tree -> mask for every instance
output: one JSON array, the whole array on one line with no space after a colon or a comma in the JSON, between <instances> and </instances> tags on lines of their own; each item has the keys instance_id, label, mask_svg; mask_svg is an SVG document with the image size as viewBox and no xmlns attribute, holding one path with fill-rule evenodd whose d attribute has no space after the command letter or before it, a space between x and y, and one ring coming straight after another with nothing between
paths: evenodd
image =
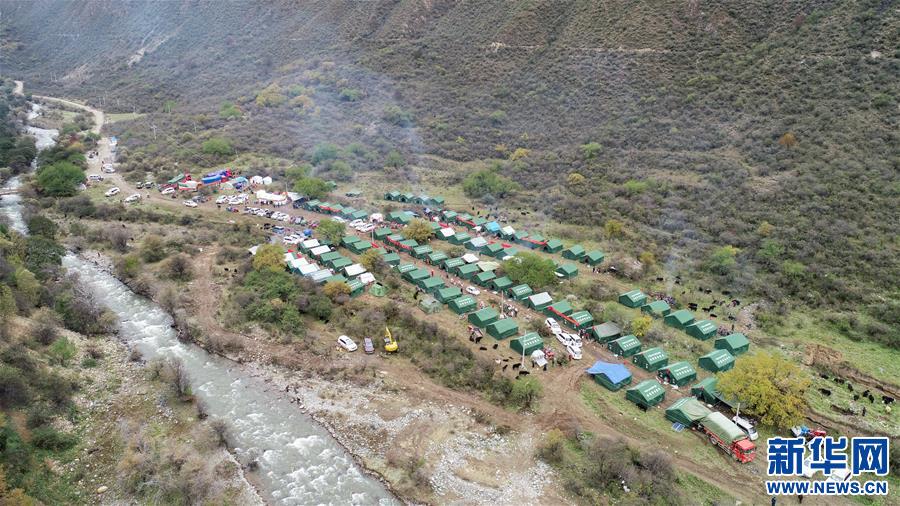
<instances>
[{"instance_id":1,"label":"tree","mask_svg":"<svg viewBox=\"0 0 900 506\"><path fill-rule=\"evenodd\" d=\"M798 142L796 136L791 132L787 132L779 138L778 143L784 147L791 148L795 146Z\"/></svg>"},{"instance_id":2,"label":"tree","mask_svg":"<svg viewBox=\"0 0 900 506\"><path fill-rule=\"evenodd\" d=\"M631 321L631 332L634 336L639 337L643 337L649 330L652 324L652 318L646 315L642 315L635 318Z\"/></svg>"},{"instance_id":3,"label":"tree","mask_svg":"<svg viewBox=\"0 0 900 506\"><path fill-rule=\"evenodd\" d=\"M166 258L167 254L166 247L161 237L157 235L148 235L142 242L140 250L140 255L144 262L151 263L156 263Z\"/></svg>"},{"instance_id":4,"label":"tree","mask_svg":"<svg viewBox=\"0 0 900 506\"><path fill-rule=\"evenodd\" d=\"M741 409L753 414L765 425L781 428L787 428L801 421L807 406L805 393L810 384L810 378L794 362L768 352L756 352L740 359L732 370L720 374L717 387L726 398L732 398L741 402Z\"/></svg>"},{"instance_id":5,"label":"tree","mask_svg":"<svg viewBox=\"0 0 900 506\"><path fill-rule=\"evenodd\" d=\"M337 159L339 151L339 148L335 145L331 143L319 143L314 148L312 156L312 162L315 166L331 160Z\"/></svg>"},{"instance_id":6,"label":"tree","mask_svg":"<svg viewBox=\"0 0 900 506\"><path fill-rule=\"evenodd\" d=\"M336 302L350 295L351 290L347 283L339 281L330 281L324 284L323 291L324 294L333 301Z\"/></svg>"},{"instance_id":7,"label":"tree","mask_svg":"<svg viewBox=\"0 0 900 506\"><path fill-rule=\"evenodd\" d=\"M242 116L240 109L231 102L226 101L221 104L219 112L219 116L225 119L238 118Z\"/></svg>"},{"instance_id":8,"label":"tree","mask_svg":"<svg viewBox=\"0 0 900 506\"><path fill-rule=\"evenodd\" d=\"M359 101L362 97L362 93L360 90L352 88L342 88L339 93L339 97L341 101L352 102Z\"/></svg>"},{"instance_id":9,"label":"tree","mask_svg":"<svg viewBox=\"0 0 900 506\"><path fill-rule=\"evenodd\" d=\"M41 215L34 215L28 219L27 226L30 234L42 236L52 240L55 239L58 229L57 225L51 220Z\"/></svg>"},{"instance_id":10,"label":"tree","mask_svg":"<svg viewBox=\"0 0 900 506\"><path fill-rule=\"evenodd\" d=\"M284 252L280 246L273 244L266 244L259 247L256 253L253 257L252 262L253 269L259 271L268 269L277 271L284 270Z\"/></svg>"},{"instance_id":11,"label":"tree","mask_svg":"<svg viewBox=\"0 0 900 506\"><path fill-rule=\"evenodd\" d=\"M391 150L387 155L384 164L388 167L398 168L402 168L406 166L407 162L401 153L396 150Z\"/></svg>"},{"instance_id":12,"label":"tree","mask_svg":"<svg viewBox=\"0 0 900 506\"><path fill-rule=\"evenodd\" d=\"M295 182L293 190L312 199L321 199L330 193L331 188L329 184L323 180L315 177L302 177Z\"/></svg>"},{"instance_id":13,"label":"tree","mask_svg":"<svg viewBox=\"0 0 900 506\"><path fill-rule=\"evenodd\" d=\"M233 154L233 148L228 140L220 137L215 137L203 142L201 148L203 153L216 156L225 156Z\"/></svg>"},{"instance_id":14,"label":"tree","mask_svg":"<svg viewBox=\"0 0 900 506\"><path fill-rule=\"evenodd\" d=\"M272 83L257 94L255 101L258 106L263 107L276 107L284 103L287 98L282 94L281 89L276 83Z\"/></svg>"},{"instance_id":15,"label":"tree","mask_svg":"<svg viewBox=\"0 0 900 506\"><path fill-rule=\"evenodd\" d=\"M555 271L556 267L553 261L533 253L525 252L520 252L514 257L501 263L503 271L510 279L516 283L525 283L535 289L539 289L556 284L558 281Z\"/></svg>"},{"instance_id":16,"label":"tree","mask_svg":"<svg viewBox=\"0 0 900 506\"><path fill-rule=\"evenodd\" d=\"M330 220L325 220L320 223L317 229L317 235L318 235L327 241L332 244L338 244L345 233L345 224L329 219Z\"/></svg>"},{"instance_id":17,"label":"tree","mask_svg":"<svg viewBox=\"0 0 900 506\"><path fill-rule=\"evenodd\" d=\"M64 367L68 365L69 361L75 356L77 349L65 336L61 336L53 342L48 349L48 353L51 357L53 362Z\"/></svg>"},{"instance_id":18,"label":"tree","mask_svg":"<svg viewBox=\"0 0 900 506\"><path fill-rule=\"evenodd\" d=\"M413 219L406 225L402 231L403 236L408 239L412 239L420 243L428 242L434 234L429 222L421 219Z\"/></svg>"},{"instance_id":19,"label":"tree","mask_svg":"<svg viewBox=\"0 0 900 506\"><path fill-rule=\"evenodd\" d=\"M63 197L75 195L79 185L85 183L86 177L82 169L73 163L66 161L60 161L43 167L38 171L37 180L37 187L41 193L47 195L55 197Z\"/></svg>"},{"instance_id":20,"label":"tree","mask_svg":"<svg viewBox=\"0 0 900 506\"><path fill-rule=\"evenodd\" d=\"M582 154L585 159L592 159L596 157L602 150L602 146L598 143L594 142L590 142L582 145L580 147Z\"/></svg>"},{"instance_id":21,"label":"tree","mask_svg":"<svg viewBox=\"0 0 900 506\"><path fill-rule=\"evenodd\" d=\"M369 272L377 273L381 271L385 265L382 255L377 248L372 248L364 252L360 257L360 262Z\"/></svg>"},{"instance_id":22,"label":"tree","mask_svg":"<svg viewBox=\"0 0 900 506\"><path fill-rule=\"evenodd\" d=\"M608 219L604 224L604 231L607 237L612 238L619 237L623 235L624 225L621 221L614 219Z\"/></svg>"},{"instance_id":23,"label":"tree","mask_svg":"<svg viewBox=\"0 0 900 506\"><path fill-rule=\"evenodd\" d=\"M509 400L513 405L522 409L531 409L542 394L542 386L535 378L527 377L526 378L513 382L513 386L509 396Z\"/></svg>"},{"instance_id":24,"label":"tree","mask_svg":"<svg viewBox=\"0 0 900 506\"><path fill-rule=\"evenodd\" d=\"M61 265L61 260L66 250L60 245L54 241L41 236L28 236L26 240L25 267L40 279L46 278L48 267L50 268Z\"/></svg>"},{"instance_id":25,"label":"tree","mask_svg":"<svg viewBox=\"0 0 900 506\"><path fill-rule=\"evenodd\" d=\"M728 245L715 249L707 260L707 269L712 273L725 276L730 273L732 269L736 264L736 257L739 249L733 246Z\"/></svg>"},{"instance_id":26,"label":"tree","mask_svg":"<svg viewBox=\"0 0 900 506\"><path fill-rule=\"evenodd\" d=\"M466 195L472 198L480 198L491 195L497 198L503 198L519 189L519 185L510 179L497 173L498 167L491 169L487 169L474 172L467 175L463 182L463 189Z\"/></svg>"},{"instance_id":27,"label":"tree","mask_svg":"<svg viewBox=\"0 0 900 506\"><path fill-rule=\"evenodd\" d=\"M579 186L583 184L587 179L581 174L577 172L571 172L567 177L567 184L571 186Z\"/></svg>"},{"instance_id":28,"label":"tree","mask_svg":"<svg viewBox=\"0 0 900 506\"><path fill-rule=\"evenodd\" d=\"M169 259L165 267L165 275L171 279L178 281L188 281L192 279L193 275L193 270L188 257L184 254L179 254Z\"/></svg>"}]
</instances>

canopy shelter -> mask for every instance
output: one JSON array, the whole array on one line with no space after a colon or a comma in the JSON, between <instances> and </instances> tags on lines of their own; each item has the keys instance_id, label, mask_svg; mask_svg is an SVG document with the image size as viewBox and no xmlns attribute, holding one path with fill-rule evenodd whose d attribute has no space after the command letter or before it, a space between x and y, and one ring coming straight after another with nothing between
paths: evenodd
<instances>
[{"instance_id":1,"label":"canopy shelter","mask_svg":"<svg viewBox=\"0 0 900 506\"><path fill-rule=\"evenodd\" d=\"M702 340L707 340L715 336L718 331L718 327L712 320L700 320L688 325L685 330L690 335L695 338Z\"/></svg>"},{"instance_id":2,"label":"canopy shelter","mask_svg":"<svg viewBox=\"0 0 900 506\"><path fill-rule=\"evenodd\" d=\"M749 350L750 342L744 334L738 333L732 333L730 335L716 339L714 344L715 348L729 351L732 355L737 356L748 351Z\"/></svg>"},{"instance_id":3,"label":"canopy shelter","mask_svg":"<svg viewBox=\"0 0 900 506\"><path fill-rule=\"evenodd\" d=\"M584 262L593 267L601 264L605 257L604 253L598 250L592 250L585 255L582 259Z\"/></svg>"},{"instance_id":4,"label":"canopy shelter","mask_svg":"<svg viewBox=\"0 0 900 506\"><path fill-rule=\"evenodd\" d=\"M590 335L598 342L602 344L621 336L622 328L613 322L605 322L591 328Z\"/></svg>"},{"instance_id":5,"label":"canopy shelter","mask_svg":"<svg viewBox=\"0 0 900 506\"><path fill-rule=\"evenodd\" d=\"M563 249L563 244L560 240L556 239L549 239L546 243L543 249L549 253L557 253Z\"/></svg>"},{"instance_id":6,"label":"canopy shelter","mask_svg":"<svg viewBox=\"0 0 900 506\"><path fill-rule=\"evenodd\" d=\"M529 332L510 341L510 348L518 354L523 355L529 355L534 351L543 349L544 343L541 337L535 332Z\"/></svg>"},{"instance_id":7,"label":"canopy shelter","mask_svg":"<svg viewBox=\"0 0 900 506\"><path fill-rule=\"evenodd\" d=\"M584 248L580 245L576 244L566 249L562 252L562 256L567 259L576 261L580 261L585 257L586 253Z\"/></svg>"},{"instance_id":8,"label":"canopy shelter","mask_svg":"<svg viewBox=\"0 0 900 506\"><path fill-rule=\"evenodd\" d=\"M616 339L612 340L607 343L607 348L613 353L618 356L621 356L626 358L634 355L640 351L642 346L641 342L633 335L627 335Z\"/></svg>"},{"instance_id":9,"label":"canopy shelter","mask_svg":"<svg viewBox=\"0 0 900 506\"><path fill-rule=\"evenodd\" d=\"M518 324L512 317L498 320L487 325L486 329L487 333L496 339L499 340L505 339L513 336L517 334L519 330Z\"/></svg>"},{"instance_id":10,"label":"canopy shelter","mask_svg":"<svg viewBox=\"0 0 900 506\"><path fill-rule=\"evenodd\" d=\"M619 364L609 363L601 361L597 361L591 367L586 370L587 374L591 375L597 383L602 385L612 391L616 391L631 383L632 379L632 375L626 366Z\"/></svg>"},{"instance_id":11,"label":"canopy shelter","mask_svg":"<svg viewBox=\"0 0 900 506\"><path fill-rule=\"evenodd\" d=\"M721 349L717 349L699 358L699 366L704 369L711 372L721 372L729 370L733 368L735 363L735 358L731 353L726 350Z\"/></svg>"},{"instance_id":12,"label":"canopy shelter","mask_svg":"<svg viewBox=\"0 0 900 506\"><path fill-rule=\"evenodd\" d=\"M484 328L488 325L498 320L499 316L496 310L489 308L485 308L470 314L468 317L468 321L479 328Z\"/></svg>"},{"instance_id":13,"label":"canopy shelter","mask_svg":"<svg viewBox=\"0 0 900 506\"><path fill-rule=\"evenodd\" d=\"M626 392L626 399L645 409L655 406L663 402L665 395L665 390L656 380L648 379L630 388Z\"/></svg>"},{"instance_id":14,"label":"canopy shelter","mask_svg":"<svg viewBox=\"0 0 900 506\"><path fill-rule=\"evenodd\" d=\"M667 365L668 363L668 356L660 347L654 347L637 354L632 357L632 362L644 369L650 372L654 372Z\"/></svg>"},{"instance_id":15,"label":"canopy shelter","mask_svg":"<svg viewBox=\"0 0 900 506\"><path fill-rule=\"evenodd\" d=\"M541 292L527 297L526 301L526 305L530 308L538 311L542 311L552 304L552 299L548 292Z\"/></svg>"},{"instance_id":16,"label":"canopy shelter","mask_svg":"<svg viewBox=\"0 0 900 506\"><path fill-rule=\"evenodd\" d=\"M657 300L641 306L641 311L655 317L663 317L667 315L671 311L670 307L667 302L661 300Z\"/></svg>"},{"instance_id":17,"label":"canopy shelter","mask_svg":"<svg viewBox=\"0 0 900 506\"><path fill-rule=\"evenodd\" d=\"M674 328L683 330L690 324L694 323L694 317L692 313L686 309L682 309L671 313L665 316L664 319L665 324Z\"/></svg>"},{"instance_id":18,"label":"canopy shelter","mask_svg":"<svg viewBox=\"0 0 900 506\"><path fill-rule=\"evenodd\" d=\"M697 379L697 373L693 366L688 361L682 361L660 368L657 372L657 376L664 381L677 386L683 386Z\"/></svg>"},{"instance_id":19,"label":"canopy shelter","mask_svg":"<svg viewBox=\"0 0 900 506\"><path fill-rule=\"evenodd\" d=\"M533 294L533 291L529 285L525 284L520 284L515 286L514 286L508 290L509 297L517 301L520 301L528 297Z\"/></svg>"},{"instance_id":20,"label":"canopy shelter","mask_svg":"<svg viewBox=\"0 0 900 506\"><path fill-rule=\"evenodd\" d=\"M645 294L639 290L636 289L622 294L618 297L619 302L627 307L634 308L640 307L646 303L647 298Z\"/></svg>"},{"instance_id":21,"label":"canopy shelter","mask_svg":"<svg viewBox=\"0 0 900 506\"><path fill-rule=\"evenodd\" d=\"M443 303L448 303L454 299L462 296L462 291L457 287L446 287L440 289L435 292L435 298Z\"/></svg>"},{"instance_id":22,"label":"canopy shelter","mask_svg":"<svg viewBox=\"0 0 900 506\"><path fill-rule=\"evenodd\" d=\"M572 264L564 264L556 268L555 272L558 278L565 279L570 279L578 275L578 269L576 265Z\"/></svg>"},{"instance_id":23,"label":"canopy shelter","mask_svg":"<svg viewBox=\"0 0 900 506\"><path fill-rule=\"evenodd\" d=\"M475 298L469 295L462 295L462 296L455 298L448 303L448 307L457 314L464 314L475 310L477 303Z\"/></svg>"},{"instance_id":24,"label":"canopy shelter","mask_svg":"<svg viewBox=\"0 0 900 506\"><path fill-rule=\"evenodd\" d=\"M675 401L670 407L666 409L665 416L670 421L681 424L685 427L693 427L696 423L710 415L712 412L694 397L684 397Z\"/></svg>"}]
</instances>

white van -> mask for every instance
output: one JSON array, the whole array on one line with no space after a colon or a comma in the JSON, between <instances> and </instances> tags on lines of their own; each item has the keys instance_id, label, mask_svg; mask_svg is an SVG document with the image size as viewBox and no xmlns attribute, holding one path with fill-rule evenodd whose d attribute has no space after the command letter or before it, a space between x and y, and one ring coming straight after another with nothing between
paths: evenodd
<instances>
[{"instance_id":1,"label":"white van","mask_svg":"<svg viewBox=\"0 0 900 506\"><path fill-rule=\"evenodd\" d=\"M735 415L732 420L740 429L746 433L751 441L754 441L758 439L758 434L755 428L752 423L748 420L742 417Z\"/></svg>"}]
</instances>

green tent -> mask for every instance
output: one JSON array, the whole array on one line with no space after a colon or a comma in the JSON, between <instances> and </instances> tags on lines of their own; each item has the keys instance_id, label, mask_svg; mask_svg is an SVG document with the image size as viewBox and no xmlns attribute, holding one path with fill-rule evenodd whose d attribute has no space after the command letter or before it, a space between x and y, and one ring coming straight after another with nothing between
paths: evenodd
<instances>
[{"instance_id":1,"label":"green tent","mask_svg":"<svg viewBox=\"0 0 900 506\"><path fill-rule=\"evenodd\" d=\"M442 206L446 200L442 197L432 197L429 203L432 205Z\"/></svg>"},{"instance_id":2,"label":"green tent","mask_svg":"<svg viewBox=\"0 0 900 506\"><path fill-rule=\"evenodd\" d=\"M640 352L642 344L640 342L634 335L627 335L608 342L607 347L610 351L616 355L624 357L630 357L639 352Z\"/></svg>"},{"instance_id":3,"label":"green tent","mask_svg":"<svg viewBox=\"0 0 900 506\"><path fill-rule=\"evenodd\" d=\"M410 193L405 193L400 195L398 200L401 202L408 203L412 202L414 198L414 195Z\"/></svg>"},{"instance_id":4,"label":"green tent","mask_svg":"<svg viewBox=\"0 0 900 506\"><path fill-rule=\"evenodd\" d=\"M381 240L393 234L393 232L390 228L384 227L376 229L373 233L375 239Z\"/></svg>"},{"instance_id":5,"label":"green tent","mask_svg":"<svg viewBox=\"0 0 900 506\"><path fill-rule=\"evenodd\" d=\"M480 252L487 244L486 240L481 237L475 237L465 242L464 246L468 249L475 252Z\"/></svg>"},{"instance_id":6,"label":"green tent","mask_svg":"<svg viewBox=\"0 0 900 506\"><path fill-rule=\"evenodd\" d=\"M522 230L515 232L513 238L517 241L523 240L524 239L529 236L529 232Z\"/></svg>"},{"instance_id":7,"label":"green tent","mask_svg":"<svg viewBox=\"0 0 900 506\"><path fill-rule=\"evenodd\" d=\"M734 333L727 336L716 339L714 344L715 348L729 351L732 355L736 356L748 351L750 343L746 336L740 333Z\"/></svg>"},{"instance_id":8,"label":"green tent","mask_svg":"<svg viewBox=\"0 0 900 506\"><path fill-rule=\"evenodd\" d=\"M323 262L329 262L339 258L344 258L340 252L334 251L330 251L320 255L319 260Z\"/></svg>"},{"instance_id":9,"label":"green tent","mask_svg":"<svg viewBox=\"0 0 900 506\"><path fill-rule=\"evenodd\" d=\"M384 297L386 294L386 290L384 286L379 283L372 283L369 289L370 294L376 297Z\"/></svg>"},{"instance_id":10,"label":"green tent","mask_svg":"<svg viewBox=\"0 0 900 506\"><path fill-rule=\"evenodd\" d=\"M504 248L501 244L497 243L488 244L482 248L481 253L482 253L488 256L495 257L502 253Z\"/></svg>"},{"instance_id":11,"label":"green tent","mask_svg":"<svg viewBox=\"0 0 900 506\"><path fill-rule=\"evenodd\" d=\"M606 322L599 325L597 325L591 328L590 335L598 342L602 344L608 342L621 336L622 329L616 324L612 322Z\"/></svg>"},{"instance_id":12,"label":"green tent","mask_svg":"<svg viewBox=\"0 0 900 506\"><path fill-rule=\"evenodd\" d=\"M626 399L646 409L660 404L665 399L665 390L656 380L648 379L626 390Z\"/></svg>"},{"instance_id":13,"label":"green tent","mask_svg":"<svg viewBox=\"0 0 900 506\"><path fill-rule=\"evenodd\" d=\"M719 412L712 412L702 420L704 428L710 431L724 441L726 445L730 445L735 442L747 438L747 436L742 430L723 414Z\"/></svg>"},{"instance_id":14,"label":"green tent","mask_svg":"<svg viewBox=\"0 0 900 506\"><path fill-rule=\"evenodd\" d=\"M668 356L660 347L654 347L634 355L632 358L633 363L650 372L654 372L667 365L668 363Z\"/></svg>"},{"instance_id":15,"label":"green tent","mask_svg":"<svg viewBox=\"0 0 900 506\"><path fill-rule=\"evenodd\" d=\"M688 325L685 330L691 336L701 340L707 340L713 337L717 334L718 328L714 322L710 320L700 320Z\"/></svg>"},{"instance_id":16,"label":"green tent","mask_svg":"<svg viewBox=\"0 0 900 506\"><path fill-rule=\"evenodd\" d=\"M465 261L461 258L449 258L444 261L441 267L444 271L453 272L461 266L465 265Z\"/></svg>"},{"instance_id":17,"label":"green tent","mask_svg":"<svg viewBox=\"0 0 900 506\"><path fill-rule=\"evenodd\" d=\"M562 256L567 259L578 261L585 257L586 252L582 246L576 244L567 249L562 252Z\"/></svg>"},{"instance_id":18,"label":"green tent","mask_svg":"<svg viewBox=\"0 0 900 506\"><path fill-rule=\"evenodd\" d=\"M404 249L411 252L412 250L418 246L419 246L418 242L412 239L404 239L406 240L399 241L399 244L405 248L402 249Z\"/></svg>"},{"instance_id":19,"label":"green tent","mask_svg":"<svg viewBox=\"0 0 900 506\"><path fill-rule=\"evenodd\" d=\"M441 278L435 277L429 277L424 279L418 280L416 284L423 290L428 293L432 293L442 288L444 288L445 284Z\"/></svg>"},{"instance_id":20,"label":"green tent","mask_svg":"<svg viewBox=\"0 0 900 506\"><path fill-rule=\"evenodd\" d=\"M405 225L409 223L411 219L410 215L403 211L396 211L389 214L388 219L391 222Z\"/></svg>"},{"instance_id":21,"label":"green tent","mask_svg":"<svg viewBox=\"0 0 900 506\"><path fill-rule=\"evenodd\" d=\"M500 292L507 289L511 287L513 283L508 277L504 276L491 280L490 285L491 289Z\"/></svg>"},{"instance_id":22,"label":"green tent","mask_svg":"<svg viewBox=\"0 0 900 506\"><path fill-rule=\"evenodd\" d=\"M467 264L460 266L457 270L457 276L463 279L467 280L471 279L480 272L479 267L475 264Z\"/></svg>"},{"instance_id":23,"label":"green tent","mask_svg":"<svg viewBox=\"0 0 900 506\"><path fill-rule=\"evenodd\" d=\"M306 209L312 211L317 211L321 203L319 200L310 200L306 202L303 204Z\"/></svg>"},{"instance_id":24,"label":"green tent","mask_svg":"<svg viewBox=\"0 0 900 506\"><path fill-rule=\"evenodd\" d=\"M446 222L454 222L456 219L458 215L459 214L455 212L450 210L446 210L442 212Z\"/></svg>"},{"instance_id":25,"label":"green tent","mask_svg":"<svg viewBox=\"0 0 900 506\"><path fill-rule=\"evenodd\" d=\"M520 301L532 295L533 291L529 285L525 284L521 284L513 287L508 290L509 297L517 301Z\"/></svg>"},{"instance_id":26,"label":"green tent","mask_svg":"<svg viewBox=\"0 0 900 506\"><path fill-rule=\"evenodd\" d=\"M372 244L367 241L360 240L348 246L349 250L356 254L361 254L368 250L368 249L372 248Z\"/></svg>"},{"instance_id":27,"label":"green tent","mask_svg":"<svg viewBox=\"0 0 900 506\"><path fill-rule=\"evenodd\" d=\"M416 283L420 280L430 277L430 275L428 271L422 268L418 268L413 270L403 273L402 277L407 281L412 283Z\"/></svg>"},{"instance_id":28,"label":"green tent","mask_svg":"<svg viewBox=\"0 0 900 506\"><path fill-rule=\"evenodd\" d=\"M496 278L496 275L491 271L487 271L485 272L481 272L473 277L473 281L480 286L487 287L492 280Z\"/></svg>"},{"instance_id":29,"label":"green tent","mask_svg":"<svg viewBox=\"0 0 900 506\"><path fill-rule=\"evenodd\" d=\"M704 355L699 358L699 366L704 369L711 372L720 372L729 370L733 368L735 363L735 358L729 351L722 349L717 349L705 355Z\"/></svg>"},{"instance_id":30,"label":"green tent","mask_svg":"<svg viewBox=\"0 0 900 506\"><path fill-rule=\"evenodd\" d=\"M418 306L421 310L427 314L431 314L440 311L441 307L441 303L434 298L429 296L421 298L418 304Z\"/></svg>"},{"instance_id":31,"label":"green tent","mask_svg":"<svg viewBox=\"0 0 900 506\"><path fill-rule=\"evenodd\" d=\"M459 232L453 236L448 239L451 244L457 245L461 245L467 242L471 239L470 235L464 232Z\"/></svg>"},{"instance_id":32,"label":"green tent","mask_svg":"<svg viewBox=\"0 0 900 506\"><path fill-rule=\"evenodd\" d=\"M348 235L341 238L341 245L345 247L349 246L349 245L359 241L361 240L360 238L354 235Z\"/></svg>"},{"instance_id":33,"label":"green tent","mask_svg":"<svg viewBox=\"0 0 900 506\"><path fill-rule=\"evenodd\" d=\"M358 219L362 220L368 218L369 214L368 212L361 210L357 210L351 214L350 218L356 220L354 219Z\"/></svg>"},{"instance_id":34,"label":"green tent","mask_svg":"<svg viewBox=\"0 0 900 506\"><path fill-rule=\"evenodd\" d=\"M336 274L324 280L325 283L334 282L346 283L347 282L347 278L340 274Z\"/></svg>"},{"instance_id":35,"label":"green tent","mask_svg":"<svg viewBox=\"0 0 900 506\"><path fill-rule=\"evenodd\" d=\"M682 309L671 313L665 316L664 321L666 325L679 329L685 329L686 327L694 322L694 317L692 313L686 309Z\"/></svg>"},{"instance_id":36,"label":"green tent","mask_svg":"<svg viewBox=\"0 0 900 506\"><path fill-rule=\"evenodd\" d=\"M633 308L638 308L645 304L647 299L646 295L639 290L631 290L633 291L626 292L620 295L618 299L620 303L628 307Z\"/></svg>"},{"instance_id":37,"label":"green tent","mask_svg":"<svg viewBox=\"0 0 900 506\"><path fill-rule=\"evenodd\" d=\"M563 249L563 244L560 240L556 239L551 239L547 241L544 247L545 251L552 253L556 253Z\"/></svg>"},{"instance_id":38,"label":"green tent","mask_svg":"<svg viewBox=\"0 0 900 506\"><path fill-rule=\"evenodd\" d=\"M402 259L398 253L388 253L384 255L383 254L382 259L386 264L391 265L398 265Z\"/></svg>"},{"instance_id":39,"label":"green tent","mask_svg":"<svg viewBox=\"0 0 900 506\"><path fill-rule=\"evenodd\" d=\"M436 291L435 296L440 302L444 303L448 303L453 300L461 296L463 292L457 287L446 287L440 289Z\"/></svg>"},{"instance_id":40,"label":"green tent","mask_svg":"<svg viewBox=\"0 0 900 506\"><path fill-rule=\"evenodd\" d=\"M686 361L682 361L660 368L657 373L657 376L668 383L678 386L683 386L697 379L697 372L692 365Z\"/></svg>"},{"instance_id":41,"label":"green tent","mask_svg":"<svg viewBox=\"0 0 900 506\"><path fill-rule=\"evenodd\" d=\"M441 251L437 251L431 253L427 255L427 260L429 264L435 265L439 265L448 258L447 254Z\"/></svg>"},{"instance_id":42,"label":"green tent","mask_svg":"<svg viewBox=\"0 0 900 506\"><path fill-rule=\"evenodd\" d=\"M716 402L718 393L716 389L717 385L717 378L714 376L710 376L691 386L691 395L699 399L700 401L712 404Z\"/></svg>"},{"instance_id":43,"label":"green tent","mask_svg":"<svg viewBox=\"0 0 900 506\"><path fill-rule=\"evenodd\" d=\"M473 296L463 295L452 300L448 303L448 307L457 314L464 314L472 311L477 307L477 303Z\"/></svg>"},{"instance_id":44,"label":"green tent","mask_svg":"<svg viewBox=\"0 0 900 506\"><path fill-rule=\"evenodd\" d=\"M397 191L392 191L387 193L384 195L385 200L395 201L399 201L400 193Z\"/></svg>"},{"instance_id":45,"label":"green tent","mask_svg":"<svg viewBox=\"0 0 900 506\"><path fill-rule=\"evenodd\" d=\"M540 336L535 332L529 332L510 341L510 348L514 351L521 355L528 355L537 350L543 349L544 343Z\"/></svg>"},{"instance_id":46,"label":"green tent","mask_svg":"<svg viewBox=\"0 0 900 506\"><path fill-rule=\"evenodd\" d=\"M670 421L681 424L685 427L692 427L694 424L710 415L711 411L694 397L684 397L675 401L670 407L666 409L665 416Z\"/></svg>"},{"instance_id":47,"label":"green tent","mask_svg":"<svg viewBox=\"0 0 900 506\"><path fill-rule=\"evenodd\" d=\"M562 279L569 279L574 277L578 275L578 268L573 264L564 264L557 267L555 272L557 276Z\"/></svg>"},{"instance_id":48,"label":"green tent","mask_svg":"<svg viewBox=\"0 0 900 506\"><path fill-rule=\"evenodd\" d=\"M352 260L348 258L344 257L340 257L329 262L328 263L332 269L339 270L354 264L353 263Z\"/></svg>"},{"instance_id":49,"label":"green tent","mask_svg":"<svg viewBox=\"0 0 900 506\"><path fill-rule=\"evenodd\" d=\"M352 207L344 207L341 211L341 216L342 216L349 219L353 214L354 213L358 210Z\"/></svg>"},{"instance_id":50,"label":"green tent","mask_svg":"<svg viewBox=\"0 0 900 506\"><path fill-rule=\"evenodd\" d=\"M432 232L436 233L442 228L440 224L438 222L430 221L428 222L430 229L431 227Z\"/></svg>"},{"instance_id":51,"label":"green tent","mask_svg":"<svg viewBox=\"0 0 900 506\"><path fill-rule=\"evenodd\" d=\"M519 329L516 321L511 318L504 318L506 319L501 319L487 325L486 330L488 334L498 340L502 340L517 334Z\"/></svg>"},{"instance_id":52,"label":"green tent","mask_svg":"<svg viewBox=\"0 0 900 506\"><path fill-rule=\"evenodd\" d=\"M548 316L553 317L566 316L574 312L574 310L570 303L566 300L562 300L554 303L546 308L545 307L544 313Z\"/></svg>"},{"instance_id":53,"label":"green tent","mask_svg":"<svg viewBox=\"0 0 900 506\"><path fill-rule=\"evenodd\" d=\"M350 289L350 296L355 297L364 293L365 286L362 282L357 279L353 279L346 283Z\"/></svg>"},{"instance_id":54,"label":"green tent","mask_svg":"<svg viewBox=\"0 0 900 506\"><path fill-rule=\"evenodd\" d=\"M577 330L581 330L593 325L594 319L590 312L586 310L581 310L570 314L568 319L563 319L563 323L567 324Z\"/></svg>"},{"instance_id":55,"label":"green tent","mask_svg":"<svg viewBox=\"0 0 900 506\"><path fill-rule=\"evenodd\" d=\"M514 257L518 252L517 248L510 247L509 248L505 248L501 253L497 255L497 258L501 259L505 259L507 257Z\"/></svg>"},{"instance_id":56,"label":"green tent","mask_svg":"<svg viewBox=\"0 0 900 506\"><path fill-rule=\"evenodd\" d=\"M530 308L539 311L543 310L552 304L552 299L548 292L541 292L527 297L526 301L526 305Z\"/></svg>"},{"instance_id":57,"label":"green tent","mask_svg":"<svg viewBox=\"0 0 900 506\"><path fill-rule=\"evenodd\" d=\"M401 264L396 267L396 269L400 274L404 274L406 273L417 269L416 265L411 263L409 264Z\"/></svg>"},{"instance_id":58,"label":"green tent","mask_svg":"<svg viewBox=\"0 0 900 506\"><path fill-rule=\"evenodd\" d=\"M670 307L666 301L658 300L641 306L641 311L655 317L663 317L667 315L671 311Z\"/></svg>"},{"instance_id":59,"label":"green tent","mask_svg":"<svg viewBox=\"0 0 900 506\"><path fill-rule=\"evenodd\" d=\"M598 250L593 250L585 255L583 259L584 262L591 266L596 266L602 263L605 257L604 253Z\"/></svg>"},{"instance_id":60,"label":"green tent","mask_svg":"<svg viewBox=\"0 0 900 506\"><path fill-rule=\"evenodd\" d=\"M430 246L426 245L420 245L412 248L412 257L419 259L423 259L429 254L433 252L433 250Z\"/></svg>"},{"instance_id":61,"label":"green tent","mask_svg":"<svg viewBox=\"0 0 900 506\"><path fill-rule=\"evenodd\" d=\"M632 383L633 378L629 370L627 376L621 377L610 377L610 374L616 374L613 372L600 372L592 375L594 381L611 391L617 391L626 386ZM591 374L591 370L589 368L587 373Z\"/></svg>"},{"instance_id":62,"label":"green tent","mask_svg":"<svg viewBox=\"0 0 900 506\"><path fill-rule=\"evenodd\" d=\"M479 328L484 328L488 325L498 320L499 316L496 310L489 308L484 308L468 315L468 321Z\"/></svg>"}]
</instances>

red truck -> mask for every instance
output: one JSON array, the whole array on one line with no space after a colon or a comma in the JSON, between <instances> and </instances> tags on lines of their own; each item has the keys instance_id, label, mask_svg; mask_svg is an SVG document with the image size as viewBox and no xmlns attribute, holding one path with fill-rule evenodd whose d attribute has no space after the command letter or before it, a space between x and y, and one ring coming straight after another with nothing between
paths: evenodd
<instances>
[{"instance_id":1,"label":"red truck","mask_svg":"<svg viewBox=\"0 0 900 506\"><path fill-rule=\"evenodd\" d=\"M755 445L742 430L724 415L718 412L713 412L698 421L699 428L708 436L711 443L719 447L742 463L751 462L755 457Z\"/></svg>"}]
</instances>

